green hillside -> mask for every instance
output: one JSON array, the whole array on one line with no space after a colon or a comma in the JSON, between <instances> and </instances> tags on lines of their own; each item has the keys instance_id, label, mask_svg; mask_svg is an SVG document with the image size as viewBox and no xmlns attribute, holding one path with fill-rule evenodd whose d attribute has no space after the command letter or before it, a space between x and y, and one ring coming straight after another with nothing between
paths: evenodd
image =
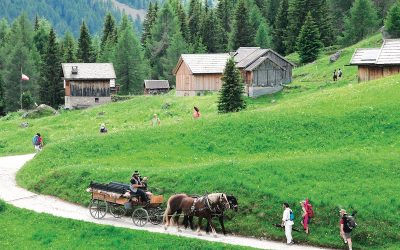
<instances>
[{"instance_id":1,"label":"green hillside","mask_svg":"<svg viewBox=\"0 0 400 250\"><path fill-rule=\"evenodd\" d=\"M167 235L151 233L143 231L135 231L133 234L131 230L109 226L97 225L90 223L67 219L60 218L45 214L40 214L23 209L18 209L12 206L6 204L0 200L0 226L4 229L0 235L0 246L2 250L15 249L34 249L122 249L133 249L132 247L143 249L228 249L244 249L246 248L229 245ZM26 225L35 225L35 227L29 226Z\"/></svg>"},{"instance_id":2,"label":"green hillside","mask_svg":"<svg viewBox=\"0 0 400 250\"><path fill-rule=\"evenodd\" d=\"M331 83L330 74L334 68L342 68L348 62L355 47L377 46L381 37L375 36L352 47L344 50L342 58L332 65L326 56L312 64L295 69L295 82L282 93L249 101L248 109L240 114L217 115L216 102L217 96L193 97L176 97L172 95L155 97L137 97L128 101L80 111L62 112L59 116L28 120L30 128L18 128L23 119L10 115L0 120L0 155L31 152L30 138L37 131L41 132L47 145L43 151L19 173L18 180L21 185L37 192L55 195L67 200L84 204L89 203L89 195L84 191L91 180L127 182L133 170L139 169L142 174L150 177L150 186L157 192L168 196L177 192L198 193L221 191L233 194L239 198L240 210L227 224L227 228L234 233L281 240L284 236L282 232L271 225L280 221L282 202L287 201L294 206L296 214L296 226L300 227L300 200L309 197L315 208L316 217L311 225L311 234L307 237L302 233L294 233L295 240L310 244L334 247L343 247L338 234L338 208L344 208L358 211L357 222L359 226L354 233L355 248L374 248L395 247L400 240L398 214L400 201L395 198L400 187L399 180L399 139L400 75L367 83L357 84L356 69L345 67L344 78L337 84ZM163 124L157 128L149 127L149 121L153 113L159 113ZM203 115L200 120L192 120L190 111L194 105L199 106ZM100 135L97 128L102 121L106 123L110 131L107 135Z\"/></svg>"}]
</instances>

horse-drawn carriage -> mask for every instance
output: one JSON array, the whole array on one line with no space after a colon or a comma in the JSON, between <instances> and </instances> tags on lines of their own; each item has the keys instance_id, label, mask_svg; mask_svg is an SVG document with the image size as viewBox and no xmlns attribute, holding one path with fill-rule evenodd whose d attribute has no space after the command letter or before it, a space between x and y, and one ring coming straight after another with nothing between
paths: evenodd
<instances>
[{"instance_id":1,"label":"horse-drawn carriage","mask_svg":"<svg viewBox=\"0 0 400 250\"><path fill-rule=\"evenodd\" d=\"M120 218L125 215L130 211L132 211L132 216L133 223L137 226L143 227L148 222L157 225L161 223L164 211L160 207L163 201L163 195L154 196L153 194L149 203L142 202L139 197L133 194L127 195L129 192L129 185L115 182L111 182L107 184L91 182L87 191L91 193L91 201L89 207L89 211L92 217L96 219L100 219L104 218L108 211L109 213L116 218Z\"/></svg>"}]
</instances>

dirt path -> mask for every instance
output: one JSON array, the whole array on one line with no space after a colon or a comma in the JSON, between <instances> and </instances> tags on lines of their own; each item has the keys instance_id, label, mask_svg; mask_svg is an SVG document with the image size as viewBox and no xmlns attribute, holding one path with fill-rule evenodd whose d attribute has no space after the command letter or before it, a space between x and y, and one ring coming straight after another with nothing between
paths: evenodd
<instances>
[{"instance_id":1,"label":"dirt path","mask_svg":"<svg viewBox=\"0 0 400 250\"><path fill-rule=\"evenodd\" d=\"M160 226L156 226L148 224L142 228L134 226L130 218L115 219L111 215L107 214L105 218L101 220L93 219L90 215L87 208L61 200L57 198L50 196L36 194L22 188L18 187L15 180L15 176L17 172L25 163L33 158L35 154L16 156L0 157L0 199L4 200L8 203L17 207L50 214L55 216L74 219L88 222L138 230L144 230L150 232L164 233L210 241L251 247L263 249L291 249L295 250L304 249L323 249L320 248L296 245L288 246L282 243L235 236L226 236L220 235L216 238L209 235L198 236L195 232L188 230L178 233L175 227L170 227L167 232Z\"/></svg>"}]
</instances>

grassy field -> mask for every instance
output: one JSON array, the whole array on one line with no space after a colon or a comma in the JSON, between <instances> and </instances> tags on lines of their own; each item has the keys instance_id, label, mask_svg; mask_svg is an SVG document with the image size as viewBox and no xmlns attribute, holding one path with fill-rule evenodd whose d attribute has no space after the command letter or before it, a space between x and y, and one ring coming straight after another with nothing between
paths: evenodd
<instances>
[{"instance_id":1,"label":"grassy field","mask_svg":"<svg viewBox=\"0 0 400 250\"><path fill-rule=\"evenodd\" d=\"M23 209L19 209L6 204L0 200L0 226L2 229L0 236L0 249L6 250L9 249L189 249L246 249L244 248L218 243L213 243L181 237L132 230L100 225L55 217L45 214L40 214Z\"/></svg>"},{"instance_id":2,"label":"grassy field","mask_svg":"<svg viewBox=\"0 0 400 250\"><path fill-rule=\"evenodd\" d=\"M330 80L334 68L341 68L348 63L355 47L379 46L381 37L375 36L357 45L344 50L338 62L330 65L328 57L323 57L313 64L297 68L294 73L295 80L291 87L276 95L250 100L247 111L234 114L218 115L216 108L216 95L201 97L136 97L131 100L81 111L63 112L58 116L27 121L32 125L28 129L17 128L22 121L19 117L3 118L0 122L0 154L11 154L31 152L30 140L34 132L39 131L43 134L46 148L17 175L18 181L21 185L37 192L56 195L64 199L83 204L89 203L89 195L84 191L91 180L127 182L132 172L137 169L150 178L150 185L155 192L167 195L182 192L201 194L205 192L223 191L238 196L241 211L226 223L229 230L239 234L283 240L283 232L271 225L280 221L282 202L287 201L294 206L297 218L295 226L300 227L300 200L309 197L315 208L316 216L311 226L311 235L294 233L295 240L308 244L335 247L342 247L338 232L338 208L358 211L357 221L359 226L354 233L355 248L396 248L400 239L398 215L400 204L397 193L400 188L399 150L400 124L398 113L400 106L400 75L359 85L356 80L356 69L347 67L340 82L333 84ZM163 124L156 128L149 127L149 121L153 113L159 113ZM200 120L192 120L191 115L193 105L199 106L203 115ZM98 134L98 125L105 121L111 131L105 135Z\"/></svg>"}]
</instances>

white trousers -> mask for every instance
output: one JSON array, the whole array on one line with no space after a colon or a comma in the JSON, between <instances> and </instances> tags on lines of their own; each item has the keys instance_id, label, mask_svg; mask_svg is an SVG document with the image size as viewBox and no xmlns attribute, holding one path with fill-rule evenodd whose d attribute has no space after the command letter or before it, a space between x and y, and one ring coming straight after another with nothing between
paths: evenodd
<instances>
[{"instance_id":1,"label":"white trousers","mask_svg":"<svg viewBox=\"0 0 400 250\"><path fill-rule=\"evenodd\" d=\"M285 225L285 234L287 239L287 243L291 243L293 239L292 236L292 225Z\"/></svg>"}]
</instances>

